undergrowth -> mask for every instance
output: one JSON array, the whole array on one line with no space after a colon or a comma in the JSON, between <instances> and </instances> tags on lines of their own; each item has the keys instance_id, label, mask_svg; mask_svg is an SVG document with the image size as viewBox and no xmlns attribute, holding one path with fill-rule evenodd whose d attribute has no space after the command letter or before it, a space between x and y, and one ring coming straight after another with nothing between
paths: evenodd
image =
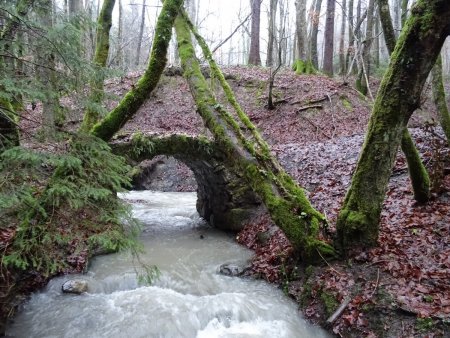
<instances>
[{"instance_id":1,"label":"undergrowth","mask_svg":"<svg viewBox=\"0 0 450 338\"><path fill-rule=\"evenodd\" d=\"M85 267L90 253L94 251L116 251L129 248L136 254L140 249L136 239L140 226L132 219L129 207L116 197L116 193L130 185L129 167L121 157L112 154L108 145L99 139L85 135L78 135L52 153L35 151L20 147L13 148L2 153L0 157L0 231L3 236L3 252L1 258L1 268L32 271L47 276L67 272L81 272Z\"/></svg>"}]
</instances>

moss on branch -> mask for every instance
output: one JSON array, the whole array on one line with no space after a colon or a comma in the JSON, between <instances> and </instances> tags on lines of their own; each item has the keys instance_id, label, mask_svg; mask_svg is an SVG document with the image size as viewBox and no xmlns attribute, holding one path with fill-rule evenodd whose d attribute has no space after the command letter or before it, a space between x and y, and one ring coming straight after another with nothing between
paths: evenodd
<instances>
[{"instance_id":1,"label":"moss on branch","mask_svg":"<svg viewBox=\"0 0 450 338\"><path fill-rule=\"evenodd\" d=\"M109 112L105 118L95 125L91 130L92 134L102 139L107 141L134 115L156 87L167 62L167 50L171 39L173 23L181 7L183 0L165 0L156 24L155 37L153 43L150 59L147 69L137 83L125 96L115 109Z\"/></svg>"}]
</instances>

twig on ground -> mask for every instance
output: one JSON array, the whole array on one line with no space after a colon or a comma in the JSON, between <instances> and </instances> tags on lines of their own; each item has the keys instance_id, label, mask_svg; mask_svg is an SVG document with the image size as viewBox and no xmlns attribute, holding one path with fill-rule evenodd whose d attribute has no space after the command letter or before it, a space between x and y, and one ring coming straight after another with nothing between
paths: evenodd
<instances>
[{"instance_id":1,"label":"twig on ground","mask_svg":"<svg viewBox=\"0 0 450 338\"><path fill-rule=\"evenodd\" d=\"M350 302L351 300L350 296L347 296L336 311L327 319L326 323L329 325L335 322L337 318L341 315Z\"/></svg>"},{"instance_id":2,"label":"twig on ground","mask_svg":"<svg viewBox=\"0 0 450 338\"><path fill-rule=\"evenodd\" d=\"M331 137L324 132L315 124L310 120L306 117L301 115L300 116L309 123L315 128L316 128L316 132L320 131L326 138L331 139L332 139Z\"/></svg>"},{"instance_id":3,"label":"twig on ground","mask_svg":"<svg viewBox=\"0 0 450 338\"><path fill-rule=\"evenodd\" d=\"M380 274L380 270L378 267L377 272L377 277L374 289L371 294L370 297L370 298L373 297L373 296L375 293L378 287L379 283Z\"/></svg>"},{"instance_id":4,"label":"twig on ground","mask_svg":"<svg viewBox=\"0 0 450 338\"><path fill-rule=\"evenodd\" d=\"M298 114L298 112L310 109L321 109L324 107L321 105L308 105L310 106L306 106L298 108L296 111Z\"/></svg>"}]
</instances>

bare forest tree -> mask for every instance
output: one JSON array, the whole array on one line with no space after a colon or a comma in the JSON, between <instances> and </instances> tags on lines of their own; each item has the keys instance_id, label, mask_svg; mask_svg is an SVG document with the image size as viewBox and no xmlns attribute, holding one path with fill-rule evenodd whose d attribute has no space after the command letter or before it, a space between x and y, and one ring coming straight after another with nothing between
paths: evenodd
<instances>
[{"instance_id":1,"label":"bare forest tree","mask_svg":"<svg viewBox=\"0 0 450 338\"><path fill-rule=\"evenodd\" d=\"M308 55L309 55L307 45L308 47L307 38L307 33L306 10L306 0L296 0L295 4L296 6L296 57L304 61L306 60Z\"/></svg>"},{"instance_id":2,"label":"bare forest tree","mask_svg":"<svg viewBox=\"0 0 450 338\"><path fill-rule=\"evenodd\" d=\"M144 32L145 22L146 4L146 0L143 0L142 7L141 18L139 32L138 40L138 44L136 53L135 66L138 66L140 62L141 49L143 36Z\"/></svg>"},{"instance_id":3,"label":"bare forest tree","mask_svg":"<svg viewBox=\"0 0 450 338\"><path fill-rule=\"evenodd\" d=\"M253 65L261 65L260 50L260 24L261 4L261 0L251 0L251 10L252 14L251 27L251 33L250 50L249 55L248 64Z\"/></svg>"},{"instance_id":4,"label":"bare forest tree","mask_svg":"<svg viewBox=\"0 0 450 338\"><path fill-rule=\"evenodd\" d=\"M275 54L276 32L276 16L278 0L270 0L269 14L268 31L267 57L266 64L267 67L270 67L274 65Z\"/></svg>"},{"instance_id":5,"label":"bare forest tree","mask_svg":"<svg viewBox=\"0 0 450 338\"><path fill-rule=\"evenodd\" d=\"M314 11L311 15L311 20L312 24L311 29L310 55L311 61L313 65L316 69L319 69L318 54L318 36L321 10L322 0L315 0L315 4Z\"/></svg>"},{"instance_id":6,"label":"bare forest tree","mask_svg":"<svg viewBox=\"0 0 450 338\"><path fill-rule=\"evenodd\" d=\"M339 38L339 67L340 65L339 72L341 74L345 74L346 72L345 55L345 36L346 22L347 22L346 18L347 4L346 0L342 0L341 9L341 26Z\"/></svg>"},{"instance_id":7,"label":"bare forest tree","mask_svg":"<svg viewBox=\"0 0 450 338\"><path fill-rule=\"evenodd\" d=\"M324 73L330 76L333 76L333 67L334 45L334 33L335 11L335 0L327 0L327 9L325 30L324 43L325 44L323 62L323 69Z\"/></svg>"}]
</instances>

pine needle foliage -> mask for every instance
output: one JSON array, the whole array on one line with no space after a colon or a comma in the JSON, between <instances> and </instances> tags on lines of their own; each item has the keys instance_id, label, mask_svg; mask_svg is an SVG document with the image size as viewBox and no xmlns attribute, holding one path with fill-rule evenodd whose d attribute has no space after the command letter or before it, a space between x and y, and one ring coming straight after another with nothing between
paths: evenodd
<instances>
[{"instance_id":1,"label":"pine needle foliage","mask_svg":"<svg viewBox=\"0 0 450 338\"><path fill-rule=\"evenodd\" d=\"M101 140L92 136L75 136L65 145L66 149L56 154L38 152L20 147L13 148L2 153L0 157L0 232L10 232L14 233L10 241L6 243L1 263L4 266L37 271L47 276L70 271L82 271L91 252L99 250L110 252L130 248L135 254L139 249L136 238L140 226L132 219L129 207L116 197L116 192L121 191L131 183L128 174L130 168L121 157L112 154L108 145Z\"/></svg>"}]
</instances>

